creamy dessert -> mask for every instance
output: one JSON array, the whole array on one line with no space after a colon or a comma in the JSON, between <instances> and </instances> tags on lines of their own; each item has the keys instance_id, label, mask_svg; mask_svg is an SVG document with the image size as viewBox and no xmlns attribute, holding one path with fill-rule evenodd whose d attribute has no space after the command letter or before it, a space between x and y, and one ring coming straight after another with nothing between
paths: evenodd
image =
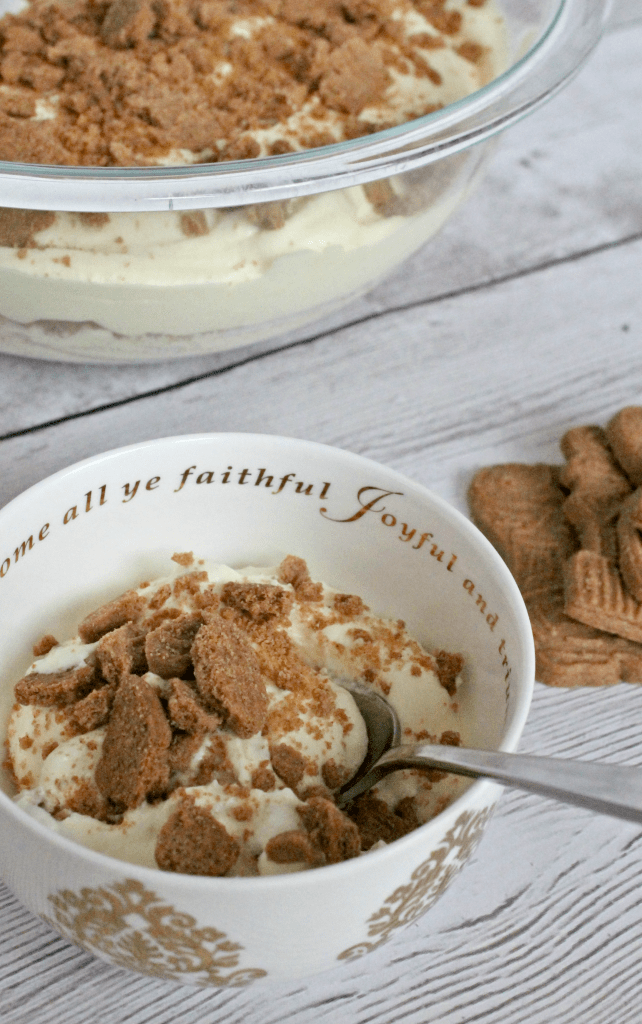
<instances>
[{"instance_id":1,"label":"creamy dessert","mask_svg":"<svg viewBox=\"0 0 642 1024\"><path fill-rule=\"evenodd\" d=\"M124 861L186 873L232 876L281 873L336 863L406 834L448 805L464 782L441 772L396 772L341 811L336 804L337 793L357 771L368 749L365 725L343 680L361 680L385 695L398 712L405 741L467 742L467 725L456 696L463 658L443 651L426 652L402 624L375 616L360 599L311 580L304 560L289 555L277 568L234 569L197 561L188 554L174 556L177 566L168 577L143 584L86 616L76 637L63 643L46 634L33 649L36 659L15 687L16 702L9 719L7 765L15 782L19 806L62 835Z\"/></svg>"},{"instance_id":2,"label":"creamy dessert","mask_svg":"<svg viewBox=\"0 0 642 1024\"><path fill-rule=\"evenodd\" d=\"M312 0L244 0L232 6L223 0L70 2L63 5L35 0L21 13L0 19L0 159L66 165L113 166L178 165L277 155L357 138L434 111L473 93L508 66L505 24L492 0L352 0L346 3ZM31 344L34 356L62 348L70 357L93 359L145 359L226 347L278 333L331 309L368 287L435 233L465 195L476 157L455 156L415 174L288 201L217 210L92 214L0 209L0 329L5 351Z\"/></svg>"}]
</instances>

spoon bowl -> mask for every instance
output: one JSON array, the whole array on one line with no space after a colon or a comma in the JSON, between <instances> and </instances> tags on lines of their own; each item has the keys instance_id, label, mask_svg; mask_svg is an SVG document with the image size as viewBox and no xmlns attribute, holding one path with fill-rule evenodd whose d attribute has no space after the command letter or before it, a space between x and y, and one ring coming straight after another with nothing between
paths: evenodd
<instances>
[{"instance_id":1,"label":"spoon bowl","mask_svg":"<svg viewBox=\"0 0 642 1024\"><path fill-rule=\"evenodd\" d=\"M517 788L625 820L642 822L642 768L474 749L423 743L400 745L401 730L396 712L383 696L362 683L342 682L353 696L366 725L368 740L367 755L356 774L340 791L338 802L340 807L344 807L391 772L406 769L438 769L473 778L488 778L503 785Z\"/></svg>"}]
</instances>

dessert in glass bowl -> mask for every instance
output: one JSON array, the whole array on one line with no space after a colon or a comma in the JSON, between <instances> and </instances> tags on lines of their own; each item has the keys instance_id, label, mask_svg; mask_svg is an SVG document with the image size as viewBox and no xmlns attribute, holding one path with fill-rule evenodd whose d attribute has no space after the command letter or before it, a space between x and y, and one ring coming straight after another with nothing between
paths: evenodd
<instances>
[{"instance_id":1,"label":"dessert in glass bowl","mask_svg":"<svg viewBox=\"0 0 642 1024\"><path fill-rule=\"evenodd\" d=\"M38 0L0 21L0 351L83 361L142 361L225 349L282 334L335 309L370 287L429 239L467 196L485 153L484 141L550 95L577 68L600 36L603 0L538 0L527 13L513 0L358 0L345 4L290 0L247 0L232 7L221 0L75 2L64 6Z\"/></svg>"}]
</instances>

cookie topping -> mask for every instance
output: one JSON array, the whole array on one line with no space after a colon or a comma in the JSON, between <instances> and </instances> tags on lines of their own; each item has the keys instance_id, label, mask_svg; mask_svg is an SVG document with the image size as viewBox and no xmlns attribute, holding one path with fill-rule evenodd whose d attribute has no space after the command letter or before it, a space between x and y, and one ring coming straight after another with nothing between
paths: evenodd
<instances>
[{"instance_id":1,"label":"cookie topping","mask_svg":"<svg viewBox=\"0 0 642 1024\"><path fill-rule=\"evenodd\" d=\"M216 731L222 721L221 716L208 712L201 702L192 686L178 678L170 680L171 694L167 703L169 720L174 727L189 733L203 733Z\"/></svg>"},{"instance_id":2,"label":"cookie topping","mask_svg":"<svg viewBox=\"0 0 642 1024\"><path fill-rule=\"evenodd\" d=\"M137 863L154 864L166 870L215 875L257 874L321 866L357 856L364 847L402 835L401 820L413 828L443 806L448 796L429 796L444 774L400 776L405 801L383 789L372 796L388 810L352 818L336 808L335 795L357 770L367 750L367 733L353 700L341 684L342 673L384 690L414 722L416 739L441 734L442 742L458 742L456 706L445 692L461 669L461 658L442 651L433 656L406 634L403 622L378 619L355 594L337 593L311 580L305 561L290 556L276 569L247 570L245 577L224 566L201 567L191 552L175 556L178 568L166 579L146 582L83 619L84 647L79 637L59 645L50 635L36 645L37 669L18 682L8 730L9 767L18 789L25 789L63 826L68 819L81 836L99 827L121 831L116 845ZM431 731L424 726L437 715Z\"/></svg>"},{"instance_id":3,"label":"cookie topping","mask_svg":"<svg viewBox=\"0 0 642 1024\"><path fill-rule=\"evenodd\" d=\"M278 864L291 864L304 862L311 866L318 865L323 859L306 831L292 830L279 834L268 841L265 847L265 851L270 860Z\"/></svg>"},{"instance_id":4,"label":"cookie topping","mask_svg":"<svg viewBox=\"0 0 642 1024\"><path fill-rule=\"evenodd\" d=\"M285 619L289 614L292 604L292 594L282 588L267 584L251 584L230 582L224 585L221 595L222 603L241 612L244 616L255 621L266 621L272 619Z\"/></svg>"},{"instance_id":5,"label":"cookie topping","mask_svg":"<svg viewBox=\"0 0 642 1024\"><path fill-rule=\"evenodd\" d=\"M226 874L236 861L240 848L237 842L206 808L200 807L190 798L185 796L160 831L156 845L155 856L159 867L163 870L216 877Z\"/></svg>"},{"instance_id":6,"label":"cookie topping","mask_svg":"<svg viewBox=\"0 0 642 1024\"><path fill-rule=\"evenodd\" d=\"M333 864L358 856L361 850L361 845L357 826L329 800L322 797L312 797L297 810L315 848L324 855L326 863Z\"/></svg>"},{"instance_id":7,"label":"cookie topping","mask_svg":"<svg viewBox=\"0 0 642 1024\"><path fill-rule=\"evenodd\" d=\"M197 634L203 623L201 615L185 615L164 622L146 635L144 647L146 659L150 670L163 678L181 677L191 668L191 648Z\"/></svg>"},{"instance_id":8,"label":"cookie topping","mask_svg":"<svg viewBox=\"0 0 642 1024\"><path fill-rule=\"evenodd\" d=\"M103 635L129 622L136 622L144 608L144 603L141 597L134 591L129 591L120 597L106 604L90 614L80 623L78 631L83 642L90 643L100 640Z\"/></svg>"},{"instance_id":9,"label":"cookie topping","mask_svg":"<svg viewBox=\"0 0 642 1024\"><path fill-rule=\"evenodd\" d=\"M113 684L117 684L123 675L136 674L144 674L147 670L147 663L145 655L145 632L129 622L123 626L119 627L104 635L97 644L96 651L96 658L102 674L107 681Z\"/></svg>"},{"instance_id":10,"label":"cookie topping","mask_svg":"<svg viewBox=\"0 0 642 1024\"><path fill-rule=\"evenodd\" d=\"M389 843L407 834L415 828L419 823L413 801L401 801L395 810L391 810L386 803L369 792L363 794L352 802L347 813L358 829L362 850L368 850L376 843L382 841Z\"/></svg>"},{"instance_id":11,"label":"cookie topping","mask_svg":"<svg viewBox=\"0 0 642 1024\"><path fill-rule=\"evenodd\" d=\"M56 646L60 644L52 634L46 634L33 646L33 653L34 657L40 657L45 655Z\"/></svg>"},{"instance_id":12,"label":"cookie topping","mask_svg":"<svg viewBox=\"0 0 642 1024\"><path fill-rule=\"evenodd\" d=\"M96 783L101 793L116 806L122 808L135 808L148 797L159 796L166 790L169 781L168 754L171 738L171 731L156 690L143 678L128 676L122 680L117 691L105 735L102 755L95 772Z\"/></svg>"},{"instance_id":13,"label":"cookie topping","mask_svg":"<svg viewBox=\"0 0 642 1024\"><path fill-rule=\"evenodd\" d=\"M24 10L0 19L0 159L52 164L117 166L239 159L321 145L368 134L434 110L443 102L480 86L492 72L471 80L470 65L483 65L488 49L466 35L466 8L445 10L442 0L414 3L389 0L239 0L172 0L171 4L144 0L68 0L64 4L32 0ZM433 55L448 47L449 59L444 65L455 82L440 92L444 75L433 66ZM204 222L186 214L181 222L187 235L206 233ZM414 81L415 87L407 97L399 83Z\"/></svg>"},{"instance_id":14,"label":"cookie topping","mask_svg":"<svg viewBox=\"0 0 642 1024\"><path fill-rule=\"evenodd\" d=\"M270 748L270 754L273 770L285 784L295 791L303 778L307 765L307 760L304 756L289 745L283 743Z\"/></svg>"},{"instance_id":15,"label":"cookie topping","mask_svg":"<svg viewBox=\"0 0 642 1024\"><path fill-rule=\"evenodd\" d=\"M262 730L267 718L268 704L267 695L257 656L245 635L231 622L219 618L212 619L198 632L192 648L192 656L197 687L207 706L216 711L221 711L229 727L241 737L249 737Z\"/></svg>"},{"instance_id":16,"label":"cookie topping","mask_svg":"<svg viewBox=\"0 0 642 1024\"><path fill-rule=\"evenodd\" d=\"M15 687L16 700L21 704L63 707L69 705L86 696L95 684L95 671L92 666L84 665L76 669L52 673L31 673L18 682Z\"/></svg>"}]
</instances>

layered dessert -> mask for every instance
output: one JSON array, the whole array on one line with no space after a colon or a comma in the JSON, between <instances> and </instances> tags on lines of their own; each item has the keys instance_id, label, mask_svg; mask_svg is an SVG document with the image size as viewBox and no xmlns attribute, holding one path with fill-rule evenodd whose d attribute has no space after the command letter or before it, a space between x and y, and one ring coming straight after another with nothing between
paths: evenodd
<instances>
[{"instance_id":1,"label":"layered dessert","mask_svg":"<svg viewBox=\"0 0 642 1024\"><path fill-rule=\"evenodd\" d=\"M194 560L191 553L174 556L175 567L167 577L143 584L85 616L75 637L62 643L47 633L34 648L35 660L17 684L7 732L7 766L15 782L17 803L29 814L70 839L121 860L170 871L217 876L268 875L341 862L406 834L446 807L465 783L441 772L398 771L340 810L337 795L359 768L367 751L366 727L344 682L357 679L383 694L398 713L404 742L467 743L467 723L456 696L464 661L458 654L426 650L406 632L403 622L378 618L360 598L311 580L305 561L290 555L276 568L233 569Z\"/></svg>"},{"instance_id":2,"label":"layered dessert","mask_svg":"<svg viewBox=\"0 0 642 1024\"><path fill-rule=\"evenodd\" d=\"M225 0L73 0L63 3L35 0L23 12L0 19L0 160L97 167L187 165L281 155L362 137L437 110L476 91L503 70L508 64L505 24L492 0L243 0L232 4ZM477 157L453 156L420 172L337 191L232 209L96 214L0 209L0 329L6 351L30 342L34 356L58 349L73 359L144 359L222 348L278 333L330 309L372 284L434 234L465 194Z\"/></svg>"}]
</instances>

